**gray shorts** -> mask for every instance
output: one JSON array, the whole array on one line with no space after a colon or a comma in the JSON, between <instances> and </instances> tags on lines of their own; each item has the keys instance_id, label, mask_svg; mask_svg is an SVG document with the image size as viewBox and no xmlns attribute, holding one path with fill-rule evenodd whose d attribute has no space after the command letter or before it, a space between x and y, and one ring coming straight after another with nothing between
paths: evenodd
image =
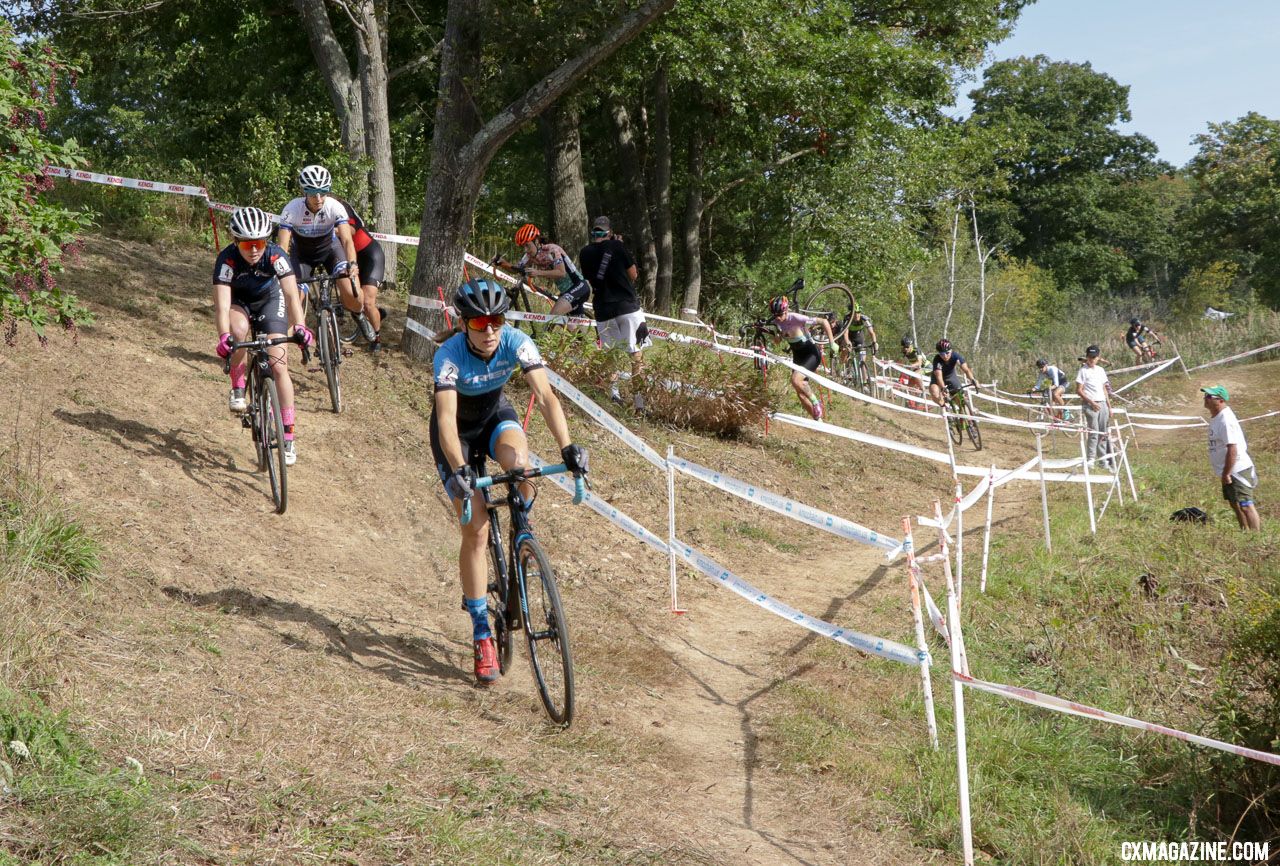
<instances>
[{"instance_id":1,"label":"gray shorts","mask_svg":"<svg viewBox=\"0 0 1280 866\"><path fill-rule=\"evenodd\" d=\"M1242 506L1256 505L1255 492L1258 481L1256 471L1253 467L1249 468L1240 473L1233 473L1230 484L1224 484L1222 488L1223 498L1229 503Z\"/></svg>"},{"instance_id":2,"label":"gray shorts","mask_svg":"<svg viewBox=\"0 0 1280 866\"><path fill-rule=\"evenodd\" d=\"M597 332L603 349L607 350L617 346L622 346L628 354L634 354L651 345L644 313L640 311L597 322Z\"/></svg>"}]
</instances>

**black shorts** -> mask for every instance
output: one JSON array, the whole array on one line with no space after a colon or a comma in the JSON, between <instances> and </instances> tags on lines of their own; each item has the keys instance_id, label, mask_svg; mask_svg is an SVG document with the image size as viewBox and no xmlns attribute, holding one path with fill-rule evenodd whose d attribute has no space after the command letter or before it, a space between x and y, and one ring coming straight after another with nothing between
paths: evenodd
<instances>
[{"instance_id":1,"label":"black shorts","mask_svg":"<svg viewBox=\"0 0 1280 866\"><path fill-rule=\"evenodd\" d=\"M357 253L357 266L359 270L359 280L362 285L371 285L380 288L385 276L385 258L383 250L377 240L372 240L365 248Z\"/></svg>"},{"instance_id":2,"label":"black shorts","mask_svg":"<svg viewBox=\"0 0 1280 866\"><path fill-rule=\"evenodd\" d=\"M811 372L816 371L821 364L822 356L821 351L815 342L803 340L790 344L794 363L803 367Z\"/></svg>"},{"instance_id":3,"label":"black shorts","mask_svg":"<svg viewBox=\"0 0 1280 866\"><path fill-rule=\"evenodd\" d=\"M268 334L286 334L289 326L284 294L278 279L266 294L256 300L246 301L233 295L232 304L242 309L249 320L253 336Z\"/></svg>"},{"instance_id":4,"label":"black shorts","mask_svg":"<svg viewBox=\"0 0 1280 866\"><path fill-rule=\"evenodd\" d=\"M345 253L335 235L328 245L322 246L317 250L311 251L304 255L299 253L299 246L295 239L290 254L290 259L295 274L298 280L306 280L311 278L315 267L323 265L329 275L335 275L340 263L346 262Z\"/></svg>"},{"instance_id":5,"label":"black shorts","mask_svg":"<svg viewBox=\"0 0 1280 866\"><path fill-rule=\"evenodd\" d=\"M503 395L499 400L496 409L484 423L469 436L462 435L465 431L460 431L460 440L467 463L475 470L477 475L484 475L486 458L496 458L493 452L500 433L512 427L520 428L518 414ZM452 474L453 469L441 448L436 418L433 410L429 420L429 438L432 455L440 477L443 482Z\"/></svg>"},{"instance_id":6,"label":"black shorts","mask_svg":"<svg viewBox=\"0 0 1280 866\"><path fill-rule=\"evenodd\" d=\"M592 288L588 282L583 281L575 286L563 292L558 296L557 301L569 299L571 303L569 315L574 316L581 316L585 314L584 305L590 296Z\"/></svg>"}]
</instances>

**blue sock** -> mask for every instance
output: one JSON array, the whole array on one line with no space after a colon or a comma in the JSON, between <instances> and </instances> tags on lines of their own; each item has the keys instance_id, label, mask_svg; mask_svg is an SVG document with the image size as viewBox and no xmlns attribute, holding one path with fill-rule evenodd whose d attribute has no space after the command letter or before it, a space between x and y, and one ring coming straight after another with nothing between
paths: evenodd
<instances>
[{"instance_id":1,"label":"blue sock","mask_svg":"<svg viewBox=\"0 0 1280 866\"><path fill-rule=\"evenodd\" d=\"M464 606L471 617L473 626L473 640L481 640L492 636L487 609L487 602L486 598L473 599L464 597Z\"/></svg>"}]
</instances>

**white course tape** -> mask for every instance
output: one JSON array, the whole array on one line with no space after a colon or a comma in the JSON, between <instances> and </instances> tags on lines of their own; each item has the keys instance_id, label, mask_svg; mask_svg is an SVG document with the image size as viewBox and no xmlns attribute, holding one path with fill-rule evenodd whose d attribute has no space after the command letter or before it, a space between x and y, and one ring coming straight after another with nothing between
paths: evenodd
<instances>
[{"instance_id":1,"label":"white course tape","mask_svg":"<svg viewBox=\"0 0 1280 866\"><path fill-rule=\"evenodd\" d=\"M1259 761L1280 766L1280 755L1256 750L1117 714L1024 688L978 680L953 670L953 676L963 684L969 687L1029 704L1075 716L1097 719L1121 726L1163 735Z\"/></svg>"},{"instance_id":2,"label":"white course tape","mask_svg":"<svg viewBox=\"0 0 1280 866\"><path fill-rule=\"evenodd\" d=\"M666 461L650 446L597 404L566 380L549 368L545 368L551 384L606 429L655 466L666 473Z\"/></svg>"},{"instance_id":3,"label":"white course tape","mask_svg":"<svg viewBox=\"0 0 1280 866\"><path fill-rule=\"evenodd\" d=\"M1212 361L1189 368L1189 372L1227 363L1257 354L1275 349L1280 348L1280 342L1276 342L1256 349L1251 350L1221 359Z\"/></svg>"},{"instance_id":4,"label":"white course tape","mask_svg":"<svg viewBox=\"0 0 1280 866\"><path fill-rule=\"evenodd\" d=\"M782 413L774 413L771 417L775 420L875 446L910 454L933 461L950 465L951 460L948 454L825 423ZM1044 476L1046 480L1082 483L1086 480L1083 475L1056 472L1046 472ZM984 477L990 472L990 467L980 467L957 465L956 470L957 474ZM1025 470L1005 470L997 468L997 472L1003 473L1009 471L1014 473L1012 480L1039 480L1039 473ZM1095 484L1114 484L1115 475L1095 475L1091 473L1089 481ZM1056 465L1057 461L1047 461L1045 466ZM1061 461L1063 468L1073 461ZM1079 463L1078 457L1074 462Z\"/></svg>"},{"instance_id":5,"label":"white course tape","mask_svg":"<svg viewBox=\"0 0 1280 866\"><path fill-rule=\"evenodd\" d=\"M1114 393L1120 393L1132 387L1142 381L1161 372L1180 360L1179 355L1167 360L1133 380L1117 388L1113 389Z\"/></svg>"},{"instance_id":6,"label":"white course tape","mask_svg":"<svg viewBox=\"0 0 1280 866\"><path fill-rule=\"evenodd\" d=\"M717 488L785 516L844 538L886 550L886 557L892 559L902 550L902 542L855 523L724 474L719 473L683 458L674 455L671 463L677 470Z\"/></svg>"},{"instance_id":7,"label":"white course tape","mask_svg":"<svg viewBox=\"0 0 1280 866\"><path fill-rule=\"evenodd\" d=\"M48 174L73 180L127 188L208 198L206 187L123 177L101 173L53 166L49 166L46 170Z\"/></svg>"},{"instance_id":8,"label":"white course tape","mask_svg":"<svg viewBox=\"0 0 1280 866\"><path fill-rule=\"evenodd\" d=\"M909 665L919 665L921 661L932 662L927 654L897 642L846 629L804 613L769 596L697 550L677 540L676 555L690 565L717 583L756 605L787 620L866 654ZM588 492L582 501L618 527L666 555L669 548L664 541L621 511ZM573 482L567 475L556 475L549 478L568 493L573 493ZM543 462L531 455L537 466Z\"/></svg>"}]
</instances>

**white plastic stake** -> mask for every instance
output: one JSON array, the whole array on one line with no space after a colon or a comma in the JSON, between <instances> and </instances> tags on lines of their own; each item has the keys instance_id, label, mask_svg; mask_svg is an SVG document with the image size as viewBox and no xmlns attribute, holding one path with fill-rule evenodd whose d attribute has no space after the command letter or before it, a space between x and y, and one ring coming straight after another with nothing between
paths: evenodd
<instances>
[{"instance_id":1,"label":"white plastic stake","mask_svg":"<svg viewBox=\"0 0 1280 866\"><path fill-rule=\"evenodd\" d=\"M963 550L964 522L962 505L963 493L962 486L957 478L954 492L956 523L956 587L957 603L962 605L963 583Z\"/></svg>"},{"instance_id":2,"label":"white plastic stake","mask_svg":"<svg viewBox=\"0 0 1280 866\"><path fill-rule=\"evenodd\" d=\"M968 773L967 766L967 746L964 707L963 684L953 675L957 671L969 676L963 649L963 641L960 629L959 608L949 562L946 556L946 534L940 530L940 542L944 556L943 562L947 586L948 629L951 636L951 658L957 758L957 773L963 850L965 866L973 866L974 862ZM935 517L940 523L942 518L940 503L935 499Z\"/></svg>"},{"instance_id":3,"label":"white plastic stake","mask_svg":"<svg viewBox=\"0 0 1280 866\"><path fill-rule=\"evenodd\" d=\"M1036 432L1036 438L1037 454L1039 471L1046 550L1052 552L1049 512L1047 498L1047 488L1045 476L1043 448L1042 440L1044 434Z\"/></svg>"},{"instance_id":4,"label":"white plastic stake","mask_svg":"<svg viewBox=\"0 0 1280 866\"><path fill-rule=\"evenodd\" d=\"M1089 460L1086 447L1086 438L1095 433L1086 426L1081 431L1080 443L1083 469L1085 477L1084 485L1090 520L1091 533L1096 534L1096 522L1090 476Z\"/></svg>"},{"instance_id":5,"label":"white plastic stake","mask_svg":"<svg viewBox=\"0 0 1280 866\"><path fill-rule=\"evenodd\" d=\"M678 605L678 588L676 546L676 529L675 486L674 482L675 472L673 459L674 453L674 446L668 445L666 466L667 474L668 509L668 537L667 541L669 565L669 573L672 614L682 614L686 611Z\"/></svg>"},{"instance_id":6,"label":"white plastic stake","mask_svg":"<svg viewBox=\"0 0 1280 866\"><path fill-rule=\"evenodd\" d=\"M923 623L920 594L917 584L918 566L915 560L913 542L909 517L903 517L904 543L903 550L906 558L907 572L917 644L921 654L920 669L926 721L931 745L935 751L939 749L936 718L931 685L931 677L929 669L928 650Z\"/></svg>"},{"instance_id":7,"label":"white plastic stake","mask_svg":"<svg viewBox=\"0 0 1280 866\"><path fill-rule=\"evenodd\" d=\"M992 464L991 469L990 482L988 490L986 520L983 549L982 566L980 581L980 592L985 593L988 569L990 540L991 536L995 487L995 475L996 465Z\"/></svg>"}]
</instances>

